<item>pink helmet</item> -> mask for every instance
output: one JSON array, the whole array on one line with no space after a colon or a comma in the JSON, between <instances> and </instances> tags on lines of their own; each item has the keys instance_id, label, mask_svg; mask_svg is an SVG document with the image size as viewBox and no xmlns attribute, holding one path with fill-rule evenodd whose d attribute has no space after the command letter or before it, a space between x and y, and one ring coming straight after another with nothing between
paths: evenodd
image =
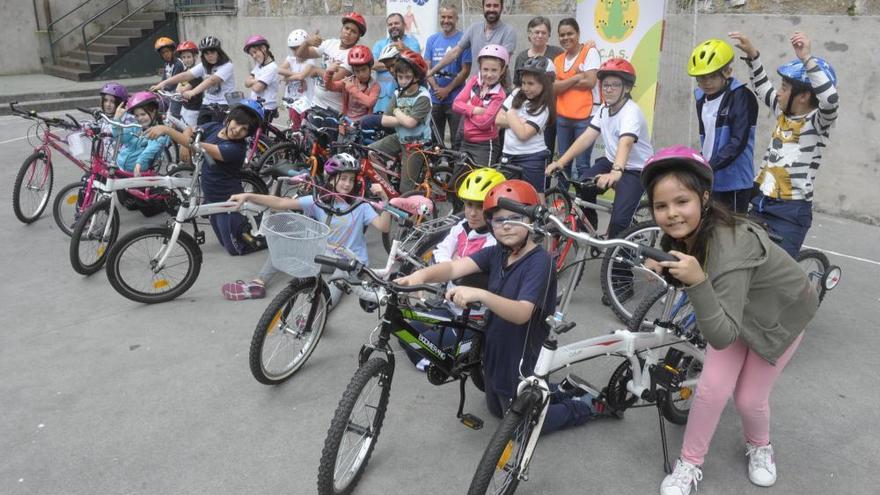
<instances>
[{"instance_id":1,"label":"pink helmet","mask_svg":"<svg viewBox=\"0 0 880 495\"><path fill-rule=\"evenodd\" d=\"M698 151L683 145L675 145L660 150L647 160L641 172L641 184L646 188L657 175L671 168L683 168L693 172L703 179L708 182L710 190L713 184L714 174L711 166Z\"/></svg>"},{"instance_id":2,"label":"pink helmet","mask_svg":"<svg viewBox=\"0 0 880 495\"><path fill-rule=\"evenodd\" d=\"M147 91L139 91L130 96L127 102L126 110L130 112L137 108L150 103L154 103L161 109L161 101L154 93Z\"/></svg>"},{"instance_id":3,"label":"pink helmet","mask_svg":"<svg viewBox=\"0 0 880 495\"><path fill-rule=\"evenodd\" d=\"M102 95L109 95L114 97L117 99L117 103L124 101L128 98L128 92L126 88L122 85L118 83L114 82L108 82L101 88L100 93Z\"/></svg>"},{"instance_id":4,"label":"pink helmet","mask_svg":"<svg viewBox=\"0 0 880 495\"><path fill-rule=\"evenodd\" d=\"M506 48L500 45L494 44L490 44L485 46L480 50L477 59L479 63L480 58L487 57L493 57L502 60L506 67L509 62L509 53Z\"/></svg>"},{"instance_id":5,"label":"pink helmet","mask_svg":"<svg viewBox=\"0 0 880 495\"><path fill-rule=\"evenodd\" d=\"M269 44L266 38L261 35L250 35L247 39L243 48L243 51L247 54L250 47L261 45L265 45L269 49Z\"/></svg>"}]
</instances>

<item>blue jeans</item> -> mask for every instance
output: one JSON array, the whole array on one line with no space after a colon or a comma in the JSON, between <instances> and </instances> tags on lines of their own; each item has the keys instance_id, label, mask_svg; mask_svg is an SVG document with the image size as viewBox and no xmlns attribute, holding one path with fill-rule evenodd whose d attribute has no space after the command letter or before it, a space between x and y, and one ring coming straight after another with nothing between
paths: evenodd
<instances>
[{"instance_id":1,"label":"blue jeans","mask_svg":"<svg viewBox=\"0 0 880 495\"><path fill-rule=\"evenodd\" d=\"M541 432L545 434L584 424L593 416L589 407L583 402L572 398L564 394L555 391L555 385L551 383L551 393L550 403ZM489 411L495 417L502 418L512 399L496 393L491 386L491 380L486 380L485 394Z\"/></svg>"},{"instance_id":2,"label":"blue jeans","mask_svg":"<svg viewBox=\"0 0 880 495\"><path fill-rule=\"evenodd\" d=\"M548 152L545 150L540 152L526 155L503 155L508 158L510 164L522 167L522 179L529 183L535 188L538 193L543 193L545 190L545 179L544 170L547 164Z\"/></svg>"},{"instance_id":3,"label":"blue jeans","mask_svg":"<svg viewBox=\"0 0 880 495\"><path fill-rule=\"evenodd\" d=\"M571 145L589 126L590 118L581 120L565 118L561 116L557 116L556 129L556 134L558 153L560 157L568 150ZM572 164L566 165L565 170L568 175L576 179L584 177L584 173L590 168L590 159L593 147L591 146L582 153L576 156L574 162L576 173L572 175ZM569 183L560 177L559 184L562 189L567 189Z\"/></svg>"},{"instance_id":4,"label":"blue jeans","mask_svg":"<svg viewBox=\"0 0 880 495\"><path fill-rule=\"evenodd\" d=\"M625 170L618 182L614 186L615 194L608 231L608 238L614 238L631 224L633 216L638 207L642 195L644 191L640 179L640 171L632 170ZM613 165L607 158L603 157L596 160L594 165L586 171L582 178L589 178L601 174L609 173ZM595 225L598 220L596 211L587 209L586 214L589 220ZM583 199L590 202L596 202L597 193L593 191L587 193Z\"/></svg>"},{"instance_id":5,"label":"blue jeans","mask_svg":"<svg viewBox=\"0 0 880 495\"><path fill-rule=\"evenodd\" d=\"M716 202L724 205L734 212L742 214L746 214L748 211L752 191L752 187L747 189L745 189L726 191L712 191L712 197Z\"/></svg>"},{"instance_id":6,"label":"blue jeans","mask_svg":"<svg viewBox=\"0 0 880 495\"><path fill-rule=\"evenodd\" d=\"M769 228L770 232L781 237L781 247L793 257L797 255L801 248L812 221L812 203L805 200L778 200L760 194L752 200L752 208L750 215L755 221L765 223Z\"/></svg>"}]
</instances>

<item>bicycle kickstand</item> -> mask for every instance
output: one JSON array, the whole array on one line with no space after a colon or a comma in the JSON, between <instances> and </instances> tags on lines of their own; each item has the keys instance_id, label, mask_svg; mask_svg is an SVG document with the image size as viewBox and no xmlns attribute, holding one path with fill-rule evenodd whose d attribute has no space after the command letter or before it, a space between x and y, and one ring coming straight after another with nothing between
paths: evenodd
<instances>
[{"instance_id":1,"label":"bicycle kickstand","mask_svg":"<svg viewBox=\"0 0 880 495\"><path fill-rule=\"evenodd\" d=\"M460 401L456 417L467 427L473 430L480 430L483 426L484 423L482 419L470 413L463 413L463 409L465 401L465 387L467 379L466 375L459 380L460 386Z\"/></svg>"},{"instance_id":2,"label":"bicycle kickstand","mask_svg":"<svg viewBox=\"0 0 880 495\"><path fill-rule=\"evenodd\" d=\"M672 471L669 460L668 447L665 423L665 419L662 412L663 403L665 402L666 398L665 394L659 394L656 403L659 421L661 441L663 453L664 470L666 474L671 474Z\"/></svg>"}]
</instances>

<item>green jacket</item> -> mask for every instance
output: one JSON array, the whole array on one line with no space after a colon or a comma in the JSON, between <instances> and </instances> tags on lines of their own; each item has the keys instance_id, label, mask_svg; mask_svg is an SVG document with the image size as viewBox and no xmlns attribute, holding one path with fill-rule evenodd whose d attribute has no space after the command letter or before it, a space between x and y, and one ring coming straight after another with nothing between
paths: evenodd
<instances>
[{"instance_id":1,"label":"green jacket","mask_svg":"<svg viewBox=\"0 0 880 495\"><path fill-rule=\"evenodd\" d=\"M810 284L804 271L791 256L770 240L763 228L750 222L742 222L733 228L718 226L710 238L704 269L708 276L706 280L686 289L697 318L697 326L710 344L717 349L722 349L740 339L753 351L773 364L802 332L817 310L818 296Z\"/></svg>"}]
</instances>

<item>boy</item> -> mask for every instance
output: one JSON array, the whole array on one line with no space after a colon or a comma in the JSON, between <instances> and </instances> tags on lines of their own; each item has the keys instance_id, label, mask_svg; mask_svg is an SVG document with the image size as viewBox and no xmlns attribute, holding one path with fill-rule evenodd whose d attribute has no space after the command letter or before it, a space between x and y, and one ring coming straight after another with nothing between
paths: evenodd
<instances>
[{"instance_id":1,"label":"boy","mask_svg":"<svg viewBox=\"0 0 880 495\"><path fill-rule=\"evenodd\" d=\"M163 62L162 75L162 79L166 80L175 75L185 71L182 61L174 56L176 44L171 38L165 37L161 37L154 43L154 48L160 56ZM180 118L181 103L172 101L169 108L169 113L176 118ZM172 84L168 84L163 89L168 92L173 92L177 88Z\"/></svg>"},{"instance_id":2,"label":"boy","mask_svg":"<svg viewBox=\"0 0 880 495\"><path fill-rule=\"evenodd\" d=\"M688 74L696 79L698 87L695 91L696 106L703 155L713 168L714 174L713 198L733 211L742 214L747 213L751 195L754 172L753 158L755 133L758 110L758 102L753 92L744 84L732 77L733 68L731 64L735 56L733 48L723 40L711 39L698 45L693 51L688 64Z\"/></svg>"},{"instance_id":3,"label":"boy","mask_svg":"<svg viewBox=\"0 0 880 495\"><path fill-rule=\"evenodd\" d=\"M765 71L758 51L744 34L733 31L729 36L736 41L736 46L744 52L751 71L750 78L758 97L773 110L777 123L755 182L760 192L752 200L752 215L769 226L772 232L782 237L782 246L791 256L796 256L812 223L813 184L822 159L822 151L829 137L829 130L837 118L838 100L836 75L832 67L824 60L812 55L810 39L803 32L795 32L790 39L796 59L781 66L776 70L783 79L780 90L775 89Z\"/></svg>"},{"instance_id":4,"label":"boy","mask_svg":"<svg viewBox=\"0 0 880 495\"><path fill-rule=\"evenodd\" d=\"M373 56L369 48L363 45L355 45L348 53L348 62L354 74L338 81L334 80L329 73L325 72L324 82L326 89L343 93L343 114L354 121L359 121L365 116L371 113L380 93L380 85L372 78Z\"/></svg>"}]
</instances>

